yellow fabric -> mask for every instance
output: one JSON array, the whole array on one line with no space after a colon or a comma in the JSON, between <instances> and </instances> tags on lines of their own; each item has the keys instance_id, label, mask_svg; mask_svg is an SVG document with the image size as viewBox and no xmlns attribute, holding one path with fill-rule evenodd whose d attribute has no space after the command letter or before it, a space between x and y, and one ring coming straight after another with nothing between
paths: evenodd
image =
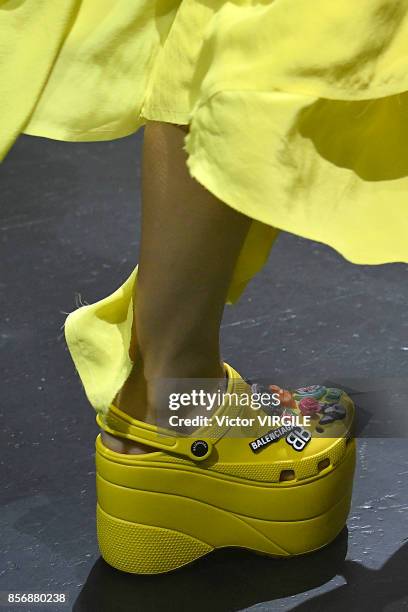
<instances>
[{"instance_id":1,"label":"yellow fabric","mask_svg":"<svg viewBox=\"0 0 408 612\"><path fill-rule=\"evenodd\" d=\"M134 132L149 119L191 124L185 143L190 173L224 202L255 219L233 276L229 299L235 301L252 275L262 266L279 228L326 243L355 263L375 264L408 260L408 217L407 213L408 171L408 0L320 0L316 3L309 0L115 0L4 0L0 2L0 158L4 156L20 132L72 141L113 139ZM131 299L135 270L116 293L71 314L67 319L68 345L91 403L100 411L107 408L131 367L127 353L132 317Z\"/></svg>"}]
</instances>

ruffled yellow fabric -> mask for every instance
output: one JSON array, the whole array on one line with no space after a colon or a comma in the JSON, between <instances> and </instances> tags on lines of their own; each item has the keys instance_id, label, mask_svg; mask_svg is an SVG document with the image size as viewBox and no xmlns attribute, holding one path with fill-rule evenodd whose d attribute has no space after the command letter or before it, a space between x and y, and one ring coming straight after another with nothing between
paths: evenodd
<instances>
[{"instance_id":1,"label":"ruffled yellow fabric","mask_svg":"<svg viewBox=\"0 0 408 612\"><path fill-rule=\"evenodd\" d=\"M375 264L408 260L408 152L408 0L318 0L160 0L59 0L7 0L0 3L0 98L2 102L0 156L4 156L20 132L65 140L108 140L130 134L150 119L191 125L185 144L191 174L224 202L254 219L231 284L229 301L236 300L253 274L261 267L280 228L330 245L354 263ZM70 314L66 322L67 342L90 402L96 409L104 411L132 368L128 352L133 315L132 298L136 269L115 293Z\"/></svg>"}]
</instances>

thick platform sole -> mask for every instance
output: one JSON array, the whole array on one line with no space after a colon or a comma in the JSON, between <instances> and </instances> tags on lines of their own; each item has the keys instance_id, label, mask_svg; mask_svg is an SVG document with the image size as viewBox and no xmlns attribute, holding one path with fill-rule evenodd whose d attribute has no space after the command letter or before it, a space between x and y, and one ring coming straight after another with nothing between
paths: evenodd
<instances>
[{"instance_id":1,"label":"thick platform sole","mask_svg":"<svg viewBox=\"0 0 408 612\"><path fill-rule=\"evenodd\" d=\"M233 511L180 494L136 489L114 483L98 475L97 535L101 553L106 562L119 570L140 574L156 574L175 570L209 553L216 548L229 547L238 547L277 557L285 557L309 553L330 543L344 527L350 508L355 460L355 445L353 441L348 446L344 460L335 468L317 478L290 486L259 487L253 484L239 483L240 499L236 499L236 507L241 509L240 502L250 496L253 502L259 501L259 512L249 515ZM303 512L304 519L299 512L296 520L283 520L281 515L277 518L277 508L281 507L286 495L288 502L288 516L295 503ZM265 494L270 498L265 505ZM167 469L162 472L165 481Z\"/></svg>"}]
</instances>

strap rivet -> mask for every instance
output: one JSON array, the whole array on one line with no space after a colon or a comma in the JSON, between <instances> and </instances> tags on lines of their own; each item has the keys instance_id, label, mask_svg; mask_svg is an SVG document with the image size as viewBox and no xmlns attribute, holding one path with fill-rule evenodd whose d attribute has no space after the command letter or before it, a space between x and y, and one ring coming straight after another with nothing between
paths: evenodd
<instances>
[{"instance_id":1,"label":"strap rivet","mask_svg":"<svg viewBox=\"0 0 408 612\"><path fill-rule=\"evenodd\" d=\"M197 457L203 457L208 453L209 447L207 442L203 440L196 440L192 443L191 450L192 454Z\"/></svg>"}]
</instances>

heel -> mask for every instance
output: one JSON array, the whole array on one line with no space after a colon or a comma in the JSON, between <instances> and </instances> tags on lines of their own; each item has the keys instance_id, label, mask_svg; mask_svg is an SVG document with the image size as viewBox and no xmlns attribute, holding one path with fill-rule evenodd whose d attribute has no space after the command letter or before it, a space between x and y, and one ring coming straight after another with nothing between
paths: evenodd
<instances>
[{"instance_id":1,"label":"heel","mask_svg":"<svg viewBox=\"0 0 408 612\"><path fill-rule=\"evenodd\" d=\"M106 562L117 569L130 573L145 574L156 574L170 571L187 564L211 552L214 548L207 544L190 536L174 530L125 521L107 513L97 504L97 533L99 546L102 556Z\"/></svg>"}]
</instances>

